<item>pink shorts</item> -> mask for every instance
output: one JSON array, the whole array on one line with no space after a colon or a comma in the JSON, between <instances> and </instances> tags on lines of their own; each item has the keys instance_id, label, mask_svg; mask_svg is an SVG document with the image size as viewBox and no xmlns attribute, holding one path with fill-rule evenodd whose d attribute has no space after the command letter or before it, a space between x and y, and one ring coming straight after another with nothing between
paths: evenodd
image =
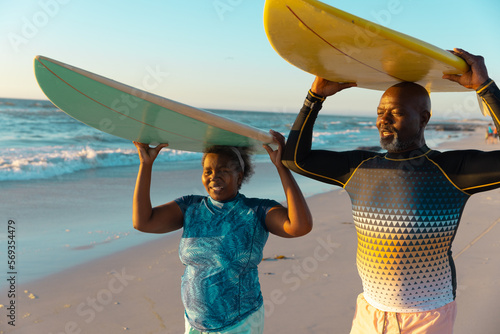
<instances>
[{"instance_id":1,"label":"pink shorts","mask_svg":"<svg viewBox=\"0 0 500 334\"><path fill-rule=\"evenodd\" d=\"M356 310L350 334L446 334L452 334L457 311L456 302L454 301L444 306L434 310L424 312L404 313L385 312L377 309L367 303L362 293L357 297L357 303Z\"/></svg>"}]
</instances>

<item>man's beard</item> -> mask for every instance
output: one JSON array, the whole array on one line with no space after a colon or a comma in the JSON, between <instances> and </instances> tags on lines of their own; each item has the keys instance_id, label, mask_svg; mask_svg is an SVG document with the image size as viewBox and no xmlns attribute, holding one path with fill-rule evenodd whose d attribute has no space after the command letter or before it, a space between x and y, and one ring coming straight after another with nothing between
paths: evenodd
<instances>
[{"instance_id":1,"label":"man's beard","mask_svg":"<svg viewBox=\"0 0 500 334\"><path fill-rule=\"evenodd\" d=\"M406 151L417 143L421 135L422 129L421 129L412 137L408 139L403 141L399 140L399 133L391 129L391 132L394 134L391 140L384 139L380 138L380 143L381 147L391 153L398 153Z\"/></svg>"}]
</instances>

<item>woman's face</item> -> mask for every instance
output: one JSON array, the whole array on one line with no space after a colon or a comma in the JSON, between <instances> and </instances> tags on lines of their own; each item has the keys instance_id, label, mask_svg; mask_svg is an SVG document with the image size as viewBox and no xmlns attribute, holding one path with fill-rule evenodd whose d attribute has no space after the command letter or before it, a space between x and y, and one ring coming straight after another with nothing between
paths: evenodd
<instances>
[{"instance_id":1,"label":"woman's face","mask_svg":"<svg viewBox=\"0 0 500 334\"><path fill-rule=\"evenodd\" d=\"M205 157L203 167L202 182L211 198L217 201L226 201L231 199L236 196L237 193L242 180L243 173L238 171L235 162L228 157L224 155L212 153L208 153Z\"/></svg>"}]
</instances>

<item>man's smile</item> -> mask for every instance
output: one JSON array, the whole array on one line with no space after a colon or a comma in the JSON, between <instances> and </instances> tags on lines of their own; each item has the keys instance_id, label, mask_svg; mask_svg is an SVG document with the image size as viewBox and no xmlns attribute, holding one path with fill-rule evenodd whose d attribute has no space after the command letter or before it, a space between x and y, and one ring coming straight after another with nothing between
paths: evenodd
<instances>
[{"instance_id":1,"label":"man's smile","mask_svg":"<svg viewBox=\"0 0 500 334\"><path fill-rule=\"evenodd\" d=\"M388 128L381 128L379 131L381 140L382 139L385 139L389 137L394 137L396 135L396 131L394 129Z\"/></svg>"}]
</instances>

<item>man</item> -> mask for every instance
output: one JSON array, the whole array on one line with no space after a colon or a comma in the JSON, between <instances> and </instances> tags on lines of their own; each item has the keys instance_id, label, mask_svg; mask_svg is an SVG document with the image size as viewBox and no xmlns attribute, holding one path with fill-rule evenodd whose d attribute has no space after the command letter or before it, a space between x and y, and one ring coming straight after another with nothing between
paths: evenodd
<instances>
[{"instance_id":1,"label":"man","mask_svg":"<svg viewBox=\"0 0 500 334\"><path fill-rule=\"evenodd\" d=\"M351 334L390 333L440 333L452 333L456 315L455 296L457 285L451 247L465 203L472 194L500 187L500 151L486 152L471 150L440 152L428 148L425 143L424 129L430 117L430 99L426 90L417 84L405 82L391 87L382 95L377 111L377 126L379 130L381 146L387 150L386 154L359 150L340 152L311 150L312 135L314 122L325 98L356 84L332 82L321 78L316 78L290 133L282 162L293 171L318 180L343 187L351 196L353 217L358 236L357 265L363 286L363 293L359 295ZM469 72L462 75L444 75L443 77L475 90L488 108L497 127L500 123L500 92L496 85L488 76L483 58L456 48L453 53L463 58L471 67Z\"/></svg>"}]
</instances>

